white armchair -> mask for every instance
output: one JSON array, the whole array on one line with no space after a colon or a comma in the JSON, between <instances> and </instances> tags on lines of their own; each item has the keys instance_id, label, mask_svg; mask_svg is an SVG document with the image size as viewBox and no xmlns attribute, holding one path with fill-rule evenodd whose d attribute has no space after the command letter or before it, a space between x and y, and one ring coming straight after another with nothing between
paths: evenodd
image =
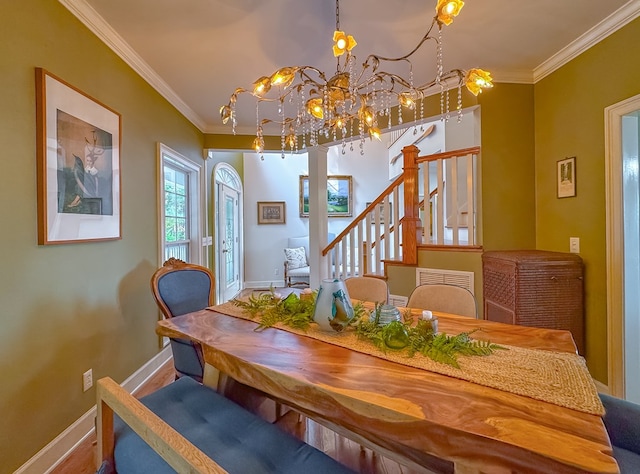
<instances>
[{"instance_id":1,"label":"white armchair","mask_svg":"<svg viewBox=\"0 0 640 474\"><path fill-rule=\"evenodd\" d=\"M301 237L293 237L288 239L288 246L284 250L285 255L284 268L284 278L285 284L289 287L300 285L309 285L310 269L308 258L309 252L309 236L303 236Z\"/></svg>"},{"instance_id":2,"label":"white armchair","mask_svg":"<svg viewBox=\"0 0 640 474\"><path fill-rule=\"evenodd\" d=\"M289 287L300 285L309 285L310 280L309 251L309 236L303 236L288 238L287 248L284 249L285 256L284 267L284 283ZM338 255L337 260L340 260L340 253L338 249L337 251L331 253L331 257L332 265L334 262L334 255ZM332 242L335 237L335 233L328 233L328 242ZM302 249L304 250L304 257L302 257Z\"/></svg>"}]
</instances>

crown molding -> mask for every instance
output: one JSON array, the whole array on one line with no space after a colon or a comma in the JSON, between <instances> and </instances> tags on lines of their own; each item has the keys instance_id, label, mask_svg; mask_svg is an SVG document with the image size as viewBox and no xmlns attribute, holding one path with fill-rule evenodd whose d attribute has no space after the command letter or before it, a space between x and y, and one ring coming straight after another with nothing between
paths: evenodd
<instances>
[{"instance_id":1,"label":"crown molding","mask_svg":"<svg viewBox=\"0 0 640 474\"><path fill-rule=\"evenodd\" d=\"M532 71L519 70L505 71L499 71L501 70L493 71L492 69L491 74L494 83L512 83L529 84L533 84L534 80Z\"/></svg>"},{"instance_id":2,"label":"crown molding","mask_svg":"<svg viewBox=\"0 0 640 474\"><path fill-rule=\"evenodd\" d=\"M640 0L630 0L630 1L561 50L542 63L534 69L533 74L534 84L563 66L576 57L593 46L640 16Z\"/></svg>"},{"instance_id":3,"label":"crown molding","mask_svg":"<svg viewBox=\"0 0 640 474\"><path fill-rule=\"evenodd\" d=\"M230 133L229 128L206 122L190 107L176 93L85 0L58 0L64 6L115 53L203 133L226 134ZM535 84L608 36L640 16L640 0L631 0L608 17L539 65L532 71L496 71L492 74L494 82L531 84ZM236 133L254 133L247 127L246 131L238 129Z\"/></svg>"},{"instance_id":4,"label":"crown molding","mask_svg":"<svg viewBox=\"0 0 640 474\"><path fill-rule=\"evenodd\" d=\"M178 95L126 42L85 0L58 0L65 7L116 54L157 91L161 95L202 132L208 127L205 121L182 100Z\"/></svg>"}]
</instances>

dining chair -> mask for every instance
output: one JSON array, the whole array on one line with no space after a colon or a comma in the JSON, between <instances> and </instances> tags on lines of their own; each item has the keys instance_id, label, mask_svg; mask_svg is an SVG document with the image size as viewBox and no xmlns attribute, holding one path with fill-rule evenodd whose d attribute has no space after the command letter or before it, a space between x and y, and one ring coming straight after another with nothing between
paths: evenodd
<instances>
[{"instance_id":1,"label":"dining chair","mask_svg":"<svg viewBox=\"0 0 640 474\"><path fill-rule=\"evenodd\" d=\"M474 295L467 289L456 285L446 284L424 284L416 287L408 298L407 307L443 312L477 318L477 305Z\"/></svg>"},{"instance_id":2,"label":"dining chair","mask_svg":"<svg viewBox=\"0 0 640 474\"><path fill-rule=\"evenodd\" d=\"M159 308L165 318L170 318L206 308L214 304L214 288L215 278L208 268L198 265L187 263L173 257L164 262L163 266L155 271L151 279L151 287L152 293ZM200 345L185 339L175 338L170 338L175 370L177 379L183 376L189 376L202 383L204 368L204 359Z\"/></svg>"},{"instance_id":3,"label":"dining chair","mask_svg":"<svg viewBox=\"0 0 640 474\"><path fill-rule=\"evenodd\" d=\"M384 304L387 304L389 299L389 291L386 281L378 278L362 276L350 277L345 280L345 285L350 298L365 301Z\"/></svg>"},{"instance_id":4,"label":"dining chair","mask_svg":"<svg viewBox=\"0 0 640 474\"><path fill-rule=\"evenodd\" d=\"M640 472L640 405L623 399L600 393L600 398L603 403L606 412L603 418L604 424L609 436L613 449L613 455L619 466L621 474Z\"/></svg>"}]
</instances>

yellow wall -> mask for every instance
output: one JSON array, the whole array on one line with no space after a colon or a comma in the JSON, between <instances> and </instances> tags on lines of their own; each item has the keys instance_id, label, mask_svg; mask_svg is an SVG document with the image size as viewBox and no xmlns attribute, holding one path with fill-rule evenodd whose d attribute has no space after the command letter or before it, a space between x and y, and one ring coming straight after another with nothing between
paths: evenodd
<instances>
[{"instance_id":1,"label":"yellow wall","mask_svg":"<svg viewBox=\"0 0 640 474\"><path fill-rule=\"evenodd\" d=\"M603 384L607 382L605 196L604 108L608 106L640 93L640 62L638 58L638 44L640 40L640 20L636 19L624 28L587 51L557 71L535 84L535 142L536 190L536 244L539 249L558 251L569 251L569 237L580 237L580 253L585 265L586 359L592 375ZM556 197L556 161L576 156L577 197L560 199Z\"/></svg>"},{"instance_id":2,"label":"yellow wall","mask_svg":"<svg viewBox=\"0 0 640 474\"><path fill-rule=\"evenodd\" d=\"M82 393L82 373L92 367L95 379L108 375L121 383L160 350L154 329L158 314L149 289L150 276L157 266L156 167L156 142L160 142L201 163L203 135L55 0L0 1L2 24L0 47L0 143L4 173L0 193L1 250L0 295L0 414L0 473L13 472L95 404L95 389ZM35 84L35 68L41 66L122 114L122 240L109 242L37 246Z\"/></svg>"}]
</instances>

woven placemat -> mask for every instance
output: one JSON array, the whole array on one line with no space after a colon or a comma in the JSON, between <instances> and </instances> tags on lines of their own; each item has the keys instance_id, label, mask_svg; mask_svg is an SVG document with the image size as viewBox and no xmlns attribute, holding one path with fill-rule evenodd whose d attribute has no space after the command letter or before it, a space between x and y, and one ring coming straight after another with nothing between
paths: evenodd
<instances>
[{"instance_id":1,"label":"woven placemat","mask_svg":"<svg viewBox=\"0 0 640 474\"><path fill-rule=\"evenodd\" d=\"M382 352L374 345L357 337L353 330L336 333L321 331L315 323L305 331L278 324L277 328L401 364L468 381L485 386L547 402L557 405L596 415L604 415L604 408L598 396L596 387L588 371L584 358L576 354L532 349L503 345L507 350L498 350L488 356L458 356L459 369L437 362L419 353L410 358L403 352ZM230 302L208 308L230 316L251 320L250 315Z\"/></svg>"}]
</instances>

